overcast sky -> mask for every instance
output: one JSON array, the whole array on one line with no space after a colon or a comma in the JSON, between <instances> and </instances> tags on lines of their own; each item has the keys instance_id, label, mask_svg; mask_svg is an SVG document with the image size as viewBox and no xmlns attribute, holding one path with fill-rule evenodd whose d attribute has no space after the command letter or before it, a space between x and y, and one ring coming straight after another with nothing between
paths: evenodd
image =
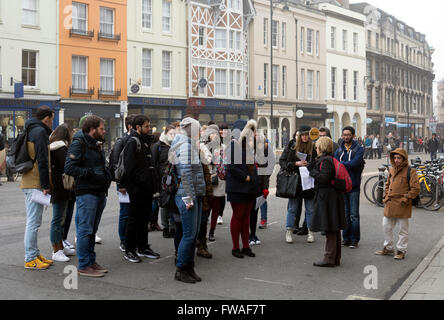
<instances>
[{"instance_id":1,"label":"overcast sky","mask_svg":"<svg viewBox=\"0 0 444 320\"><path fill-rule=\"evenodd\" d=\"M351 0L350 3L367 2L377 7L390 14L412 27L417 31L426 35L426 39L430 46L436 49L432 57L436 78L434 80L439 81L444 78L444 0L438 0L375 0L363 1ZM436 97L436 89L434 92L434 100Z\"/></svg>"}]
</instances>

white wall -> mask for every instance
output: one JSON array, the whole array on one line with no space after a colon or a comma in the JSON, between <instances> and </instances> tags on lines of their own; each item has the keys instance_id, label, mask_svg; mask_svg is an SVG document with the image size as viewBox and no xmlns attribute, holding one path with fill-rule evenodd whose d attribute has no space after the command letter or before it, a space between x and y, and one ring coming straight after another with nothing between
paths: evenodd
<instances>
[{"instance_id":1,"label":"white wall","mask_svg":"<svg viewBox=\"0 0 444 320\"><path fill-rule=\"evenodd\" d=\"M17 0L13 1L1 1L0 8L0 73L2 76L2 88L0 92L5 93L9 93L14 92L14 86L10 86L10 78L13 77L17 82L22 80L21 72L22 66L22 50L30 50L37 51L37 87L32 89L25 87L25 95L30 94L58 94L58 88L58 1L54 1L38 0L38 20L36 26L26 26L22 25L22 1Z\"/></svg>"}]
</instances>

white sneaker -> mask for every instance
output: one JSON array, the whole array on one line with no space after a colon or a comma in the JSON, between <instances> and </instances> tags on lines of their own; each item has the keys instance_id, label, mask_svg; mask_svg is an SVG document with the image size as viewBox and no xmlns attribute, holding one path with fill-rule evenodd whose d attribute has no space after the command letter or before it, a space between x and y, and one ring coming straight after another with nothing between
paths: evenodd
<instances>
[{"instance_id":1,"label":"white sneaker","mask_svg":"<svg viewBox=\"0 0 444 320\"><path fill-rule=\"evenodd\" d=\"M307 238L307 242L309 243L313 243L315 241L314 236L314 235L310 230Z\"/></svg>"},{"instance_id":2,"label":"white sneaker","mask_svg":"<svg viewBox=\"0 0 444 320\"><path fill-rule=\"evenodd\" d=\"M261 243L261 242L256 236L255 239L255 243L256 245L260 245Z\"/></svg>"},{"instance_id":3,"label":"white sneaker","mask_svg":"<svg viewBox=\"0 0 444 320\"><path fill-rule=\"evenodd\" d=\"M249 243L250 246L252 246L256 245L256 242L254 240L250 240Z\"/></svg>"},{"instance_id":4,"label":"white sneaker","mask_svg":"<svg viewBox=\"0 0 444 320\"><path fill-rule=\"evenodd\" d=\"M102 239L96 234L95 239L95 243L97 244L101 244L102 243Z\"/></svg>"},{"instance_id":5,"label":"white sneaker","mask_svg":"<svg viewBox=\"0 0 444 320\"><path fill-rule=\"evenodd\" d=\"M217 224L222 225L223 223L223 218L220 216L218 216L217 220Z\"/></svg>"},{"instance_id":6,"label":"white sneaker","mask_svg":"<svg viewBox=\"0 0 444 320\"><path fill-rule=\"evenodd\" d=\"M76 250L75 249L71 249L67 247L66 246L63 250L63 253L67 256L74 256L76 254Z\"/></svg>"},{"instance_id":7,"label":"white sneaker","mask_svg":"<svg viewBox=\"0 0 444 320\"><path fill-rule=\"evenodd\" d=\"M293 243L292 234L292 230L287 230L286 233L286 242L289 243Z\"/></svg>"},{"instance_id":8,"label":"white sneaker","mask_svg":"<svg viewBox=\"0 0 444 320\"><path fill-rule=\"evenodd\" d=\"M54 251L52 255L52 260L60 262L66 262L70 261L70 258L69 258L65 255L63 250L60 250L54 253Z\"/></svg>"},{"instance_id":9,"label":"white sneaker","mask_svg":"<svg viewBox=\"0 0 444 320\"><path fill-rule=\"evenodd\" d=\"M67 240L63 240L63 244L65 248L66 247L70 249L74 249L76 247Z\"/></svg>"}]
</instances>

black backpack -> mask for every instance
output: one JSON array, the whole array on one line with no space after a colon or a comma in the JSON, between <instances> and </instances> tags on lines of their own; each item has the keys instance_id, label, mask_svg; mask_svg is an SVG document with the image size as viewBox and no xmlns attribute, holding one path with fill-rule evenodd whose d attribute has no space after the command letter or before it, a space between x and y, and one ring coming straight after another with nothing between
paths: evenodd
<instances>
[{"instance_id":1,"label":"black backpack","mask_svg":"<svg viewBox=\"0 0 444 320\"><path fill-rule=\"evenodd\" d=\"M35 159L31 159L29 155L27 146L28 138L28 130L26 129L15 138L7 154L6 159L7 165L12 172L17 172L21 174L31 171L35 163Z\"/></svg>"}]
</instances>

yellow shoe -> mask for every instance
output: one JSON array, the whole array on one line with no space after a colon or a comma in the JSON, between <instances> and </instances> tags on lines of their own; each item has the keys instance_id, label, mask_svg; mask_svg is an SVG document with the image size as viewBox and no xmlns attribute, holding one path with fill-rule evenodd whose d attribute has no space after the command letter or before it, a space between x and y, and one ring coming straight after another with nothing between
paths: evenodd
<instances>
[{"instance_id":1,"label":"yellow shoe","mask_svg":"<svg viewBox=\"0 0 444 320\"><path fill-rule=\"evenodd\" d=\"M33 269L40 270L47 269L49 268L49 264L44 263L39 259L37 258L32 261L28 262L25 262L24 267L26 269Z\"/></svg>"},{"instance_id":2,"label":"yellow shoe","mask_svg":"<svg viewBox=\"0 0 444 320\"><path fill-rule=\"evenodd\" d=\"M41 255L36 259L38 259L42 262L49 265L53 265L53 260L46 259L46 258Z\"/></svg>"}]
</instances>

